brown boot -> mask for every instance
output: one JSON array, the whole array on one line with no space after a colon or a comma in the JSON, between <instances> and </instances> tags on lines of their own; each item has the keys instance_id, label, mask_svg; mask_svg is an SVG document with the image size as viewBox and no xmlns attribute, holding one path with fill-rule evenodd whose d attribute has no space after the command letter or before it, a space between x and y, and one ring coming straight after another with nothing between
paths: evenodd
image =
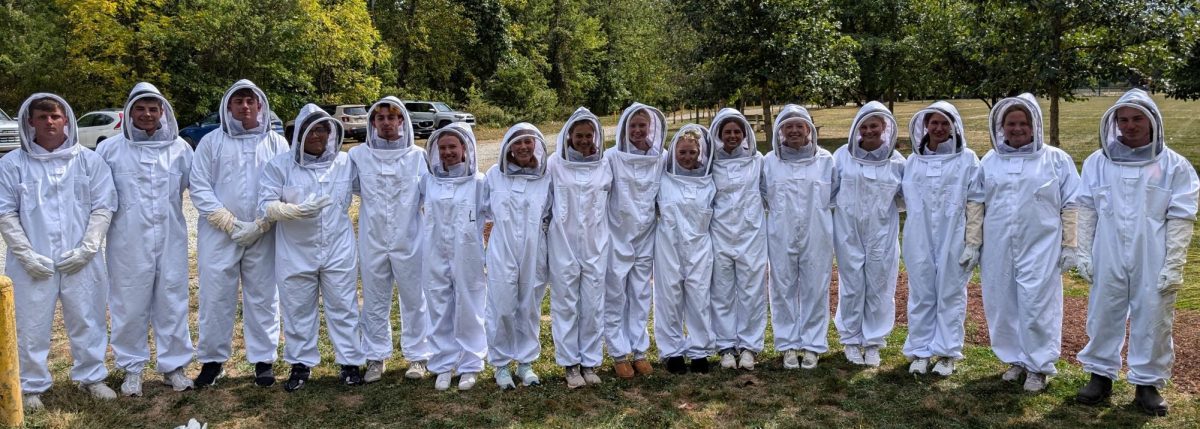
<instances>
[{"instance_id":1,"label":"brown boot","mask_svg":"<svg viewBox=\"0 0 1200 429\"><path fill-rule=\"evenodd\" d=\"M644 358L633 361L632 365L637 374L643 376L650 375L653 371L651 364Z\"/></svg>"},{"instance_id":2,"label":"brown boot","mask_svg":"<svg viewBox=\"0 0 1200 429\"><path fill-rule=\"evenodd\" d=\"M614 365L614 369L617 376L622 379L630 379L634 377L634 370L629 361L625 360L620 360L622 361L617 361Z\"/></svg>"}]
</instances>

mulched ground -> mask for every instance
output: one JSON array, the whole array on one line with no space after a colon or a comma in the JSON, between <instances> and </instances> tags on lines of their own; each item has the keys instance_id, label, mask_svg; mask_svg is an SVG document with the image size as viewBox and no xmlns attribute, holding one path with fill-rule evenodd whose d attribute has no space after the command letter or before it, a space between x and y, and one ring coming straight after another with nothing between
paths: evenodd
<instances>
[{"instance_id":1,"label":"mulched ground","mask_svg":"<svg viewBox=\"0 0 1200 429\"><path fill-rule=\"evenodd\" d=\"M1200 326L1200 312L1185 310L1177 310L1174 322L1174 330L1175 360L1172 378L1173 387L1180 391L1190 393L1200 393L1200 335L1194 327ZM1064 296L1064 310L1062 348L1062 357L1077 365L1076 355L1087 344L1086 328L1087 298ZM990 345L979 283L970 283L968 291L968 316L967 325L978 329L967 329L966 343L985 346ZM898 325L907 325L906 301L908 294L908 283L906 274L901 273L897 286L896 297L896 321ZM835 271L831 288L831 313L836 310L837 298L837 276Z\"/></svg>"}]
</instances>

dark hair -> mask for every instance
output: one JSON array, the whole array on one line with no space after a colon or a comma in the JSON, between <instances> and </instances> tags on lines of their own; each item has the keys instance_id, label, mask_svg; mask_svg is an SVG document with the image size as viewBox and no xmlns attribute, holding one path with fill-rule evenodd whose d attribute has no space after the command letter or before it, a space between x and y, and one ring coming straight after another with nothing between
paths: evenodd
<instances>
[{"instance_id":1,"label":"dark hair","mask_svg":"<svg viewBox=\"0 0 1200 429\"><path fill-rule=\"evenodd\" d=\"M66 110L62 103L52 97L42 97L31 102L28 107L29 112L35 111L52 112L58 111L65 114Z\"/></svg>"},{"instance_id":2,"label":"dark hair","mask_svg":"<svg viewBox=\"0 0 1200 429\"><path fill-rule=\"evenodd\" d=\"M718 133L722 132L726 125L731 123L735 123L744 134L748 133L743 123L736 118L731 117L726 119L722 121L717 129Z\"/></svg>"},{"instance_id":3,"label":"dark hair","mask_svg":"<svg viewBox=\"0 0 1200 429\"><path fill-rule=\"evenodd\" d=\"M1033 117L1031 111L1023 105L1019 104L1015 104L1015 105L1008 107L1003 113L1001 117L1001 124L1003 124L1007 116L1011 113L1015 111L1019 111L1025 114L1027 120L1032 126L1033 122Z\"/></svg>"},{"instance_id":4,"label":"dark hair","mask_svg":"<svg viewBox=\"0 0 1200 429\"><path fill-rule=\"evenodd\" d=\"M329 117L321 115L312 115L306 119L301 127L297 128L301 134L295 137L300 140L293 143L303 144L303 139L305 135L310 129L310 127L323 126L327 128L330 133L334 133L334 128L324 121L330 119Z\"/></svg>"},{"instance_id":5,"label":"dark hair","mask_svg":"<svg viewBox=\"0 0 1200 429\"><path fill-rule=\"evenodd\" d=\"M250 88L242 88L233 92L230 96L231 99L237 97L253 97L258 98L258 94L254 90Z\"/></svg>"},{"instance_id":6,"label":"dark hair","mask_svg":"<svg viewBox=\"0 0 1200 429\"><path fill-rule=\"evenodd\" d=\"M597 131L595 125L590 120L584 119L580 119L571 124L568 130L568 134L573 134L575 128L581 125L587 125L593 129L593 133Z\"/></svg>"}]
</instances>

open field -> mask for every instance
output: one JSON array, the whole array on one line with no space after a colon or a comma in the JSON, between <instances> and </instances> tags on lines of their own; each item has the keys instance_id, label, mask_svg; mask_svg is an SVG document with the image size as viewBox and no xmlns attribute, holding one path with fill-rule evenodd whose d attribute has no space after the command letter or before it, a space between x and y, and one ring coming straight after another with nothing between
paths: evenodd
<instances>
[{"instance_id":1,"label":"open field","mask_svg":"<svg viewBox=\"0 0 1200 429\"><path fill-rule=\"evenodd\" d=\"M56 384L43 398L48 409L25 417L30 428L174 427L194 417L216 428L399 427L541 427L738 427L742 426L805 427L1192 427L1200 426L1200 392L1194 379L1168 388L1165 393L1172 406L1170 417L1150 419L1129 406L1134 387L1118 382L1111 405L1093 408L1073 404L1074 392L1087 381L1086 373L1066 359L1057 364L1060 372L1043 395L1028 395L1016 385L999 380L1004 367L986 346L986 327L976 321L968 321L966 358L950 378L912 377L898 349L906 334L902 322L892 334L880 369L865 369L847 363L831 331L831 348L815 371L784 370L768 333L768 348L755 372L715 370L709 375L672 376L657 365L654 376L627 381L616 380L608 362L601 371L605 384L568 392L560 369L554 365L547 308L543 303L542 356L535 365L545 384L503 393L492 382L490 368L471 392L435 392L432 378L416 381L402 379L403 362L398 352L382 382L352 389L337 384L332 349L324 336L320 342L323 364L313 370L314 380L302 391L287 395L279 385L264 390L251 384L252 365L243 362L240 327L235 329L234 355L218 388L177 394L159 384L159 376L148 369L144 398L123 398L110 402L94 401L70 383L68 345L60 322L56 325L51 362ZM1116 98L1099 97L1083 102L1062 104L1062 145L1079 163L1096 148L1099 116ZM1200 162L1200 103L1157 99L1165 115L1168 145L1195 162ZM1176 325L1177 344L1191 344L1180 337L1195 337L1196 324L1177 322L1200 320L1200 240L1193 240ZM845 142L854 107L813 110L823 146L832 150ZM978 100L954 101L965 119L970 147L981 155L991 146L986 132L987 108ZM494 162L503 130L480 128L481 171ZM1086 298L1087 287L1074 275L1065 275L1067 298ZM928 102L896 103L897 116L905 131L910 116ZM194 336L196 296L195 254L193 237L191 322ZM562 123L541 125L544 133L556 134ZM124 374L113 372L107 384L118 387ZM288 367L280 362L275 369L281 381ZM1079 351L1066 349L1072 342L1064 341L1064 356ZM1074 324L1063 331L1078 332L1083 328ZM908 134L900 135L907 155ZM187 204L193 230L195 211ZM606 128L615 124L615 118L604 118ZM906 295L898 293L901 309Z\"/></svg>"}]
</instances>

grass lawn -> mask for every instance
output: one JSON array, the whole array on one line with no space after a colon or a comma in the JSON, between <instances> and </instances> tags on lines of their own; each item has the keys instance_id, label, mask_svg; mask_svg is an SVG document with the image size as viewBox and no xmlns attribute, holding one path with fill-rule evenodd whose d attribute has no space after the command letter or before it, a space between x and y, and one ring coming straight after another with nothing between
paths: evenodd
<instances>
[{"instance_id":1,"label":"grass lawn","mask_svg":"<svg viewBox=\"0 0 1200 429\"><path fill-rule=\"evenodd\" d=\"M382 382L352 389L337 384L332 350L324 334L320 343L323 363L313 371L314 380L302 391L287 395L278 384L268 390L252 386L252 366L243 361L240 328L235 329L234 354L217 388L178 394L159 384L159 376L148 369L144 398L124 398L109 402L93 401L69 382L70 358L60 321L55 328L51 362L56 384L43 398L48 410L26 416L27 426L55 428L175 427L193 417L219 428L400 427L542 427L888 427L1200 427L1200 397L1169 388L1164 392L1172 406L1169 417L1151 419L1129 406L1134 388L1119 381L1110 406L1088 407L1073 404L1074 392L1088 380L1079 367L1061 360L1058 375L1044 394L1026 395L1019 386L999 380L1004 368L986 347L968 345L957 373L950 378L914 377L906 373L907 363L898 351L906 331L900 325L891 336L881 369L863 369L845 361L831 329L830 348L815 371L784 370L770 340L755 372L714 370L710 375L670 376L656 363L655 375L626 382L614 379L610 361L601 369L604 385L571 391L566 388L561 369L554 365L547 307L543 305L542 357L536 364L544 385L504 393L496 388L488 368L473 391L435 392L432 378L416 381L402 379L404 364L398 352ZM1097 147L1098 117L1116 98L1096 97L1084 102L1062 104L1062 145L1079 163ZM1200 103L1157 99L1165 114L1168 144L1196 163L1200 157ZM813 110L816 123L821 127L821 145L831 150L844 143L855 108ZM986 134L987 108L978 100L955 101L966 122L970 146L981 155L991 146ZM1184 291L1178 305L1184 311L1200 311L1200 240L1193 240ZM905 131L912 114L929 103L897 103L897 115ZM1088 290L1076 276L1066 275L1067 295L1084 296ZM196 278L193 266L191 319L195 333ZM504 130L480 129L481 138L500 138ZM109 376L108 384L117 389L123 376L119 371ZM287 376L287 366L280 362L275 369L281 380ZM542 130L557 130L562 123L543 125ZM1177 324L1176 329L1198 329ZM907 149L907 134L900 135ZM968 331L984 327L968 325Z\"/></svg>"}]
</instances>

